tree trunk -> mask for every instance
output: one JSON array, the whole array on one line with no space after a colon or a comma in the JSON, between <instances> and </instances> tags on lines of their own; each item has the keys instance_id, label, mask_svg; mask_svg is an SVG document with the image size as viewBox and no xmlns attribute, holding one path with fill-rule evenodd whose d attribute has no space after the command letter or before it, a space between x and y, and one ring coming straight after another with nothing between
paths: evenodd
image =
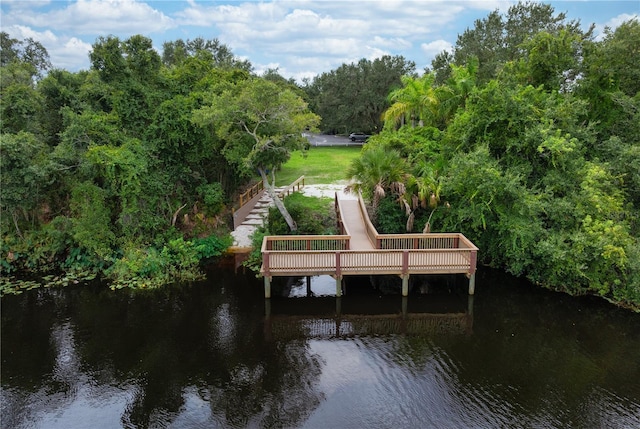
<instances>
[{"instance_id":1,"label":"tree trunk","mask_svg":"<svg viewBox=\"0 0 640 429\"><path fill-rule=\"evenodd\" d=\"M265 189L271 197L275 205L284 218L290 229L293 232L297 231L297 226L295 222L280 199L276 193L273 185L269 183L268 178L265 171L261 167L258 170L262 178L264 187Z\"/></svg>"}]
</instances>

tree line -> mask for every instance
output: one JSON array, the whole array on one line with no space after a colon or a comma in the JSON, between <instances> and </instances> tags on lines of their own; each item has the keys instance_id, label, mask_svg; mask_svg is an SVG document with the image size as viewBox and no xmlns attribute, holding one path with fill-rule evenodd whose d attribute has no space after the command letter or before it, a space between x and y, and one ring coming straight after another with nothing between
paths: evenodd
<instances>
[{"instance_id":1,"label":"tree line","mask_svg":"<svg viewBox=\"0 0 640 429\"><path fill-rule=\"evenodd\" d=\"M594 40L591 29L583 32L577 22L568 22L563 14L555 15L552 6L530 3L512 6L504 17L494 12L460 36L452 53L443 53L434 60L432 69L420 76L404 75L401 87L390 91L383 131L369 140L360 159L352 165L349 174L372 201L379 230L389 233L407 231L461 231L479 246L481 261L546 287L576 295L593 294L635 309L640 308L640 105L640 50L640 22L631 19L614 30L607 29L602 40Z\"/></svg>"},{"instance_id":2,"label":"tree line","mask_svg":"<svg viewBox=\"0 0 640 429\"><path fill-rule=\"evenodd\" d=\"M295 148L305 150L301 134L307 128L336 133L359 131L375 133L347 174L374 205L376 226L382 231L461 231L479 245L481 261L545 286L575 294L594 294L637 309L640 304L639 208L640 204L640 70L640 23L632 19L596 40L592 31L541 3L518 3L501 16L496 10L460 35L452 51L442 53L420 74L411 60L389 56L345 65L297 85L272 70L257 77L248 61L237 59L225 45L201 39L166 42L161 55L152 48L150 39L138 34L124 41L112 36L99 38L92 47L90 70L74 73L52 68L45 49L34 40L17 41L1 33L1 92L2 258L0 262L3 273L54 268L77 273L101 273L118 286L149 286L196 276L198 262L221 252L229 243L226 217L233 194L258 176L269 187L273 174ZM289 218L288 227L295 231L295 219Z\"/></svg>"},{"instance_id":3,"label":"tree line","mask_svg":"<svg viewBox=\"0 0 640 429\"><path fill-rule=\"evenodd\" d=\"M233 195L260 174L267 181L266 173L286 161L291 150L303 145L302 131L315 128L319 118L310 112L297 87L283 79L256 76L249 62L237 59L227 47L214 40L181 40L164 43L162 56L153 49L151 40L138 34L125 40L112 36L98 38L90 54L91 69L75 73L51 68L46 50L33 40L20 41L0 33L2 53L0 171L2 182L1 207L3 292L15 290L7 279L16 272L64 271L64 279L91 278L98 274L109 279L113 287L150 287L200 276L199 263L222 253L231 243L227 224Z\"/></svg>"}]
</instances>

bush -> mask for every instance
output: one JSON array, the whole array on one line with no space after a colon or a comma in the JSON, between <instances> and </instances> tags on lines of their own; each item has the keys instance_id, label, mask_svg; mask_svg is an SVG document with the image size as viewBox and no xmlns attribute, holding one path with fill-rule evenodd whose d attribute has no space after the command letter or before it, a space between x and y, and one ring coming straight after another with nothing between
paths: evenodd
<instances>
[{"instance_id":1,"label":"bush","mask_svg":"<svg viewBox=\"0 0 640 429\"><path fill-rule=\"evenodd\" d=\"M189 281L203 278L203 274L198 268L201 252L205 250L205 245L197 245L190 241L185 241L182 237L168 241L160 251L156 247L141 248L136 245L130 245L125 249L122 257L116 260L112 267L107 270L107 276L112 281L111 288L116 289L127 287L145 288L150 287L157 287L177 281Z\"/></svg>"},{"instance_id":2,"label":"bush","mask_svg":"<svg viewBox=\"0 0 640 429\"><path fill-rule=\"evenodd\" d=\"M336 219L332 198L321 198L304 196L300 193L293 193L284 199L285 206L296 223L298 228L295 234L306 235L333 235L337 233ZM269 230L275 235L286 235L291 233L284 219L280 213L276 208L271 208L269 212L268 219Z\"/></svg>"},{"instance_id":3,"label":"bush","mask_svg":"<svg viewBox=\"0 0 640 429\"><path fill-rule=\"evenodd\" d=\"M205 238L194 239L194 243L198 251L198 256L201 261L206 260L223 255L226 251L233 243L233 238L229 235L221 237L215 235L211 235Z\"/></svg>"},{"instance_id":4,"label":"bush","mask_svg":"<svg viewBox=\"0 0 640 429\"><path fill-rule=\"evenodd\" d=\"M375 226L379 233L384 234L398 234L406 232L407 217L404 212L399 206L397 202L395 202L393 197L387 196L380 200L377 211L376 224Z\"/></svg>"},{"instance_id":5,"label":"bush","mask_svg":"<svg viewBox=\"0 0 640 429\"><path fill-rule=\"evenodd\" d=\"M197 190L204 204L204 211L207 216L216 216L221 212L224 206L224 192L220 183L214 182L216 183L207 184L199 186Z\"/></svg>"}]
</instances>

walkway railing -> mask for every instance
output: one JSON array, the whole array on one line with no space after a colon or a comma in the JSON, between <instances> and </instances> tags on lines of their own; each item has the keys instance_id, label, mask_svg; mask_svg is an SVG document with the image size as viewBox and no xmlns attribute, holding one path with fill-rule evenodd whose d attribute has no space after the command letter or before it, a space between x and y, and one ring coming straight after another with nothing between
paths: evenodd
<instances>
[{"instance_id":1,"label":"walkway railing","mask_svg":"<svg viewBox=\"0 0 640 429\"><path fill-rule=\"evenodd\" d=\"M252 211L262 196L265 191L263 182L261 181L255 184L245 192L239 195L238 208L232 208L232 215L235 229L243 222ZM304 187L305 177L301 176L294 182L278 192L278 197L283 198L294 192L298 191Z\"/></svg>"},{"instance_id":2,"label":"walkway railing","mask_svg":"<svg viewBox=\"0 0 640 429\"><path fill-rule=\"evenodd\" d=\"M305 186L305 176L300 176L298 179L279 192L278 195L281 198L288 196L292 193L298 191Z\"/></svg>"},{"instance_id":3,"label":"walkway railing","mask_svg":"<svg viewBox=\"0 0 640 429\"><path fill-rule=\"evenodd\" d=\"M348 246L350 236L334 236L341 238L332 240L316 240L317 236L310 240L301 239L299 235L288 241L282 237L266 236L262 245L263 265L261 272L264 276L307 275L316 275L327 274L339 276L344 275L371 274L395 274L399 275L420 274L452 274L459 273L472 274L476 272L476 247L398 249L344 250L337 247ZM461 234L454 234L442 234L433 241L438 242L445 238L448 243L469 241ZM424 239L420 242L432 245L430 241Z\"/></svg>"},{"instance_id":4,"label":"walkway railing","mask_svg":"<svg viewBox=\"0 0 640 429\"><path fill-rule=\"evenodd\" d=\"M349 247L349 241L350 237L346 235L323 235L321 236L304 235L300 236L269 236L269 239L263 242L263 251L292 251L296 252L300 251L321 250L347 250Z\"/></svg>"},{"instance_id":5,"label":"walkway railing","mask_svg":"<svg viewBox=\"0 0 640 429\"><path fill-rule=\"evenodd\" d=\"M243 193L239 195L239 208L243 207L246 204L253 198L257 195L263 191L264 187L263 182L259 181Z\"/></svg>"},{"instance_id":6,"label":"walkway railing","mask_svg":"<svg viewBox=\"0 0 640 429\"><path fill-rule=\"evenodd\" d=\"M367 235L375 249L352 249L350 231L345 227L345 235L335 236L265 236L261 248L263 259L261 273L265 279L265 295L270 296L270 277L275 276L307 276L328 274L336 277L338 296L340 292L340 282L343 275L376 275L393 274L401 276L403 280L403 295L408 294L408 279L410 274L451 274L462 273L470 276L469 294L474 294L478 248L461 233L397 234L378 234L371 222L361 197L358 205ZM340 217L344 216L344 207L336 197L336 208Z\"/></svg>"},{"instance_id":7,"label":"walkway railing","mask_svg":"<svg viewBox=\"0 0 640 429\"><path fill-rule=\"evenodd\" d=\"M361 195L359 193L358 198L358 206L363 220L365 224L365 229L370 241L376 248L380 248L378 245L378 241L379 235L377 231L373 225L368 214L364 201Z\"/></svg>"}]
</instances>

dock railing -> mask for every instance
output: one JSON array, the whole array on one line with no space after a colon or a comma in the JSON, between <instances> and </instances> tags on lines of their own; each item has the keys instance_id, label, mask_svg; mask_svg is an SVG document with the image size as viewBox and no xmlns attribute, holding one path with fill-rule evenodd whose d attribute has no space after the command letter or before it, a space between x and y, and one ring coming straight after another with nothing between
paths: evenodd
<instances>
[{"instance_id":1,"label":"dock railing","mask_svg":"<svg viewBox=\"0 0 640 429\"><path fill-rule=\"evenodd\" d=\"M453 274L457 273L474 274L476 270L476 247L436 248L379 249L367 250L345 250L349 242L349 236L307 236L312 238L302 238L305 236L265 236L263 242L262 249L263 261L262 274L266 276L280 275L285 276L331 274L329 275L386 274L408 275L413 274ZM439 234L433 241L421 240L417 242L432 246L439 242L464 243L468 241L461 233Z\"/></svg>"},{"instance_id":2,"label":"dock railing","mask_svg":"<svg viewBox=\"0 0 640 429\"><path fill-rule=\"evenodd\" d=\"M358 205L361 212L367 234L375 249L351 249L349 231L345 228L344 235L306 236L265 236L261 248L263 259L261 273L265 278L265 296L270 296L269 280L273 276L308 276L328 274L336 277L337 284L344 275L400 275L403 279L403 296L407 294L408 276L414 274L465 274L470 278L469 295L474 293L478 248L461 233L393 234L379 234L371 222L361 197ZM340 200L336 198L336 207L339 213L343 213Z\"/></svg>"}]
</instances>

